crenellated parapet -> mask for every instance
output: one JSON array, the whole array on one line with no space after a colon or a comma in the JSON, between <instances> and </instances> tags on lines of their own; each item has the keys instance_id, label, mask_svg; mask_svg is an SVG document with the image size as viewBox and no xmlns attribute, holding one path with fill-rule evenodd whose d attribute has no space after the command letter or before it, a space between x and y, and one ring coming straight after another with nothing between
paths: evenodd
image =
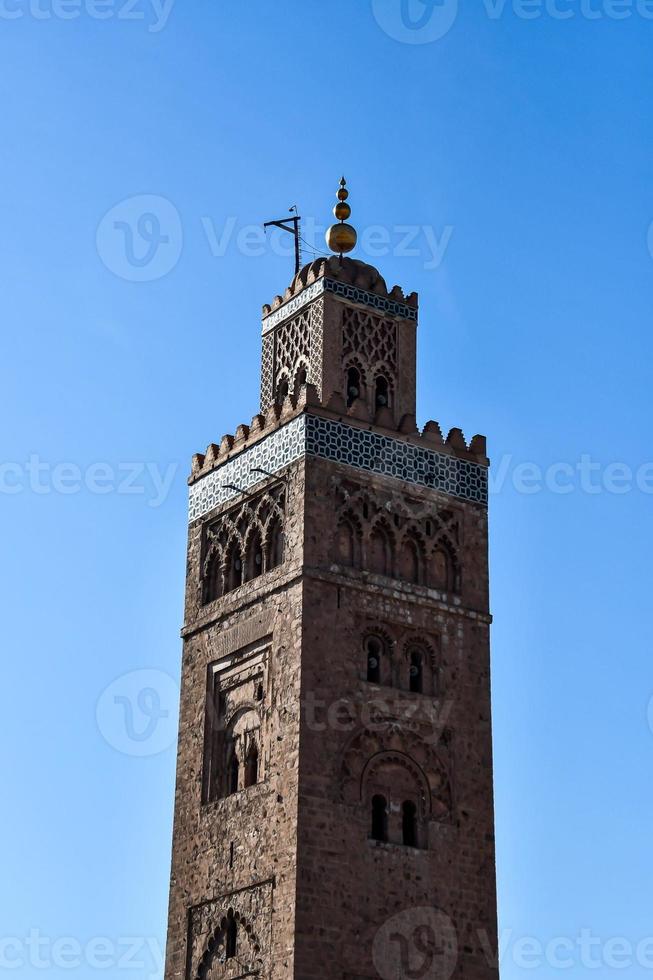
<instances>
[{"instance_id":1,"label":"crenellated parapet","mask_svg":"<svg viewBox=\"0 0 653 980\"><path fill-rule=\"evenodd\" d=\"M333 293L341 292L341 296L357 298L363 305L370 305L377 309L397 315L403 314L407 319L416 319L418 304L418 294L412 291L407 297L400 285L395 285L389 290L384 279L376 268L359 260L333 256L326 258L320 258L304 266L295 277L282 296L276 295L271 304L263 305L264 332L274 324L266 322L270 315L297 298L308 288L322 280L330 280L352 288L350 290L333 288ZM295 310L284 310L285 316Z\"/></svg>"},{"instance_id":2,"label":"crenellated parapet","mask_svg":"<svg viewBox=\"0 0 653 980\"><path fill-rule=\"evenodd\" d=\"M191 484L277 430L298 415L307 412L350 422L354 426L368 425L376 430L388 432L414 445L432 448L484 466L489 466L485 436L477 434L467 443L461 428L451 428L445 438L438 422L429 421L419 430L414 416L403 416L399 428L394 427L391 413L385 408L378 409L373 416L362 402L357 402L348 410L340 394L333 394L325 405L321 402L314 386L305 384L297 395L289 394L281 405L272 403L265 412L256 414L249 424L240 424L233 434L224 434L219 443L210 443L205 453L194 453L188 482Z\"/></svg>"},{"instance_id":3,"label":"crenellated parapet","mask_svg":"<svg viewBox=\"0 0 653 980\"><path fill-rule=\"evenodd\" d=\"M255 415L250 424L241 424L233 435L224 435L220 442L209 445L205 454L195 454L189 479L190 489L189 518L193 521L254 487L269 475L278 473L293 462L305 457L317 457L439 491L483 505L487 503L487 460L485 437L476 434L468 445L460 428L452 428L445 438L438 424L430 421L420 431L413 416L404 416L397 428L390 415L383 408L367 415L359 402L347 409L341 396L334 393L326 404L321 401L314 386L305 384L297 395L288 395L282 405L271 404L265 412Z\"/></svg>"}]
</instances>

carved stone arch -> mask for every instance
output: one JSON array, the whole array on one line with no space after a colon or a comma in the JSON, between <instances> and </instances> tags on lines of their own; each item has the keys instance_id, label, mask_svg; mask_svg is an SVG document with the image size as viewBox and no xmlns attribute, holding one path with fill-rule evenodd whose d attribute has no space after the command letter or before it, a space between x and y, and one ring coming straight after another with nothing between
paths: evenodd
<instances>
[{"instance_id":1,"label":"carved stone arch","mask_svg":"<svg viewBox=\"0 0 653 980\"><path fill-rule=\"evenodd\" d=\"M225 549L224 574L224 593L232 591L243 583L243 561L244 553L242 541L238 533L235 531L230 537L227 545Z\"/></svg>"},{"instance_id":2,"label":"carved stone arch","mask_svg":"<svg viewBox=\"0 0 653 980\"><path fill-rule=\"evenodd\" d=\"M293 392L296 396L301 389L302 386L311 382L310 365L307 359L303 357L300 357L295 365L293 380Z\"/></svg>"},{"instance_id":3,"label":"carved stone arch","mask_svg":"<svg viewBox=\"0 0 653 980\"><path fill-rule=\"evenodd\" d=\"M366 676L368 681L382 685L389 686L393 685L395 681L395 671L394 654L395 642L385 629L372 626L364 632L362 645Z\"/></svg>"},{"instance_id":4,"label":"carved stone arch","mask_svg":"<svg viewBox=\"0 0 653 980\"><path fill-rule=\"evenodd\" d=\"M351 355L344 360L343 365L343 369L346 375L349 369L353 367L358 370L363 388L367 388L368 378L368 372L367 367L361 358L355 355Z\"/></svg>"},{"instance_id":5,"label":"carved stone arch","mask_svg":"<svg viewBox=\"0 0 653 980\"><path fill-rule=\"evenodd\" d=\"M290 392L290 380L287 371L283 370L278 373L275 383L275 402L278 404L282 404L287 396Z\"/></svg>"},{"instance_id":6,"label":"carved stone arch","mask_svg":"<svg viewBox=\"0 0 653 980\"><path fill-rule=\"evenodd\" d=\"M357 400L366 400L367 384L367 374L365 366L359 357L351 356L343 362L343 383L345 400L347 407L351 407Z\"/></svg>"},{"instance_id":7,"label":"carved stone arch","mask_svg":"<svg viewBox=\"0 0 653 980\"><path fill-rule=\"evenodd\" d=\"M372 388L373 408L377 409L385 407L392 409L394 406L394 402L396 390L396 383L394 373L388 364L384 361L376 361L370 368L370 376L372 380ZM385 383L385 392L382 391L379 382L381 378ZM379 399L379 396L385 394L387 400L384 402Z\"/></svg>"},{"instance_id":8,"label":"carved stone arch","mask_svg":"<svg viewBox=\"0 0 653 980\"><path fill-rule=\"evenodd\" d=\"M440 692L441 686L441 665L433 643L426 639L420 634L412 634L404 639L401 649L401 665L403 677L403 682L401 686L408 690L412 689L410 675L414 651L421 654L423 671L422 684L420 693L433 696L437 696Z\"/></svg>"},{"instance_id":9,"label":"carved stone arch","mask_svg":"<svg viewBox=\"0 0 653 980\"><path fill-rule=\"evenodd\" d=\"M341 757L341 797L344 804L359 805L362 801L363 775L371 759L382 754L406 756L424 774L429 788L429 818L445 822L451 820L453 811L452 781L449 767L430 740L415 733L402 731L405 726L401 719L397 719L397 724L388 723L384 730L381 725L375 730L368 728L359 729L348 739ZM428 734L432 736L433 732L431 725Z\"/></svg>"},{"instance_id":10,"label":"carved stone arch","mask_svg":"<svg viewBox=\"0 0 653 980\"><path fill-rule=\"evenodd\" d=\"M427 820L431 815L431 792L427 776L415 760L407 752L382 750L368 760L361 774L360 791L361 802L367 803L376 790L386 786L387 795L392 797L394 793L403 798L406 794L401 778L397 778L396 773L405 772L416 787L421 819ZM398 798L395 802L402 802ZM394 778L390 775L394 772Z\"/></svg>"},{"instance_id":11,"label":"carved stone arch","mask_svg":"<svg viewBox=\"0 0 653 980\"><path fill-rule=\"evenodd\" d=\"M263 533L264 565L265 571L269 571L282 563L284 559L285 551L284 515L280 508L275 508L268 517Z\"/></svg>"},{"instance_id":12,"label":"carved stone arch","mask_svg":"<svg viewBox=\"0 0 653 980\"><path fill-rule=\"evenodd\" d=\"M434 542L429 561L429 584L436 588L446 591L461 592L461 568L457 551L447 535L440 533Z\"/></svg>"},{"instance_id":13,"label":"carved stone arch","mask_svg":"<svg viewBox=\"0 0 653 980\"><path fill-rule=\"evenodd\" d=\"M425 578L426 564L426 548L423 536L418 528L413 524L407 526L399 537L397 545L397 576L414 584L422 584Z\"/></svg>"},{"instance_id":14,"label":"carved stone arch","mask_svg":"<svg viewBox=\"0 0 653 980\"><path fill-rule=\"evenodd\" d=\"M202 600L205 603L211 602L223 595L224 587L224 550L215 538L209 545L202 566Z\"/></svg>"},{"instance_id":15,"label":"carved stone arch","mask_svg":"<svg viewBox=\"0 0 653 980\"><path fill-rule=\"evenodd\" d=\"M229 980L259 974L263 967L260 942L248 919L235 907L224 908L218 924L212 933L193 975L196 980ZM236 951L229 956L227 950L229 926L232 921L236 927Z\"/></svg>"},{"instance_id":16,"label":"carved stone arch","mask_svg":"<svg viewBox=\"0 0 653 980\"><path fill-rule=\"evenodd\" d=\"M246 532L243 548L243 581L249 581L259 576L264 571L264 557L263 530L258 519L253 518Z\"/></svg>"},{"instance_id":17,"label":"carved stone arch","mask_svg":"<svg viewBox=\"0 0 653 980\"><path fill-rule=\"evenodd\" d=\"M394 571L395 547L395 534L384 514L373 519L364 543L365 547L365 564L369 571L378 574L391 577Z\"/></svg>"},{"instance_id":18,"label":"carved stone arch","mask_svg":"<svg viewBox=\"0 0 653 980\"><path fill-rule=\"evenodd\" d=\"M360 566L361 560L362 527L357 515L350 507L341 512L338 518L334 540L334 560L340 564L355 568Z\"/></svg>"}]
</instances>

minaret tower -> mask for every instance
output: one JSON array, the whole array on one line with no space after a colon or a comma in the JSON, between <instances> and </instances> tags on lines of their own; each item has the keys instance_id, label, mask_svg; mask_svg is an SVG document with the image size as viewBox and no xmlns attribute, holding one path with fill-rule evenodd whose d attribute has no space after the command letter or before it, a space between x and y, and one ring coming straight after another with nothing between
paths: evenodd
<instances>
[{"instance_id":1,"label":"minaret tower","mask_svg":"<svg viewBox=\"0 0 653 980\"><path fill-rule=\"evenodd\" d=\"M274 980L496 980L496 916L491 732L487 532L487 466L485 439L476 435L468 445L458 428L444 437L435 421L419 429L415 420L417 296L387 285L376 268L346 256L357 242L344 177L326 242L335 254L307 264L263 312L260 412L192 460L181 707L166 980L231 980L251 976Z\"/></svg>"}]
</instances>

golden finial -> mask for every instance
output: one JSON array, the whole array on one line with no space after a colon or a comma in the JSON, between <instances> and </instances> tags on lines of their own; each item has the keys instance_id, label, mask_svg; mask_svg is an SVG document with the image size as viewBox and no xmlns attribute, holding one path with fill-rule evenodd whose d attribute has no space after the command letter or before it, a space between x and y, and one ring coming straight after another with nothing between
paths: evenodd
<instances>
[{"instance_id":1,"label":"golden finial","mask_svg":"<svg viewBox=\"0 0 653 980\"><path fill-rule=\"evenodd\" d=\"M357 231L350 225L345 223L351 214L351 208L347 202L349 193L346 187L346 181L343 175L337 194L338 201L333 210L334 215L340 223L332 225L326 232L326 242L330 250L340 256L351 251L357 245Z\"/></svg>"}]
</instances>

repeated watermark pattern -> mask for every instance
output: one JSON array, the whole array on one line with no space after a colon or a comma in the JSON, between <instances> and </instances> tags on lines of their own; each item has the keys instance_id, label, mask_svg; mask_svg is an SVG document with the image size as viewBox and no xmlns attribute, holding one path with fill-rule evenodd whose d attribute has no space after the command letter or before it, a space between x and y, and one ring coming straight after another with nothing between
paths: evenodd
<instances>
[{"instance_id":1,"label":"repeated watermark pattern","mask_svg":"<svg viewBox=\"0 0 653 980\"><path fill-rule=\"evenodd\" d=\"M437 744L445 730L454 706L454 701L428 698L413 699L399 698L385 699L379 696L362 703L344 697L328 703L311 691L302 702L303 717L308 730L318 733L330 731L341 733L352 733L361 729L373 732L411 731L416 724L423 730L427 726L430 730L430 735L421 734L420 739L426 744Z\"/></svg>"},{"instance_id":2,"label":"repeated watermark pattern","mask_svg":"<svg viewBox=\"0 0 653 980\"><path fill-rule=\"evenodd\" d=\"M634 17L653 22L653 0L483 0L477 7L490 21L498 21L508 14L522 21L538 21L546 18L553 21L585 20L590 21L623 21ZM430 44L443 38L450 32L456 22L459 11L459 0L371 0L373 15L379 26L391 38L402 43L416 45Z\"/></svg>"},{"instance_id":3,"label":"repeated watermark pattern","mask_svg":"<svg viewBox=\"0 0 653 980\"><path fill-rule=\"evenodd\" d=\"M99 731L109 745L123 754L140 758L154 756L166 751L176 742L178 716L179 684L163 671L154 669L139 669L120 676L108 686L99 698L96 709L96 719Z\"/></svg>"},{"instance_id":4,"label":"repeated watermark pattern","mask_svg":"<svg viewBox=\"0 0 653 980\"><path fill-rule=\"evenodd\" d=\"M162 466L155 462L132 461L113 464L105 462L95 462L83 467L73 462L51 462L34 453L22 461L0 461L0 494L11 496L28 493L40 496L58 495L69 496L85 492L100 496L113 494L143 497L149 507L158 508L166 502L179 469L179 464L175 462Z\"/></svg>"},{"instance_id":5,"label":"repeated watermark pattern","mask_svg":"<svg viewBox=\"0 0 653 980\"><path fill-rule=\"evenodd\" d=\"M443 911L430 907L421 907L407 910L397 914L387 920L375 936L372 953L374 965L382 980L397 980L402 977L414 980L449 980L455 970L458 958L458 944L456 930L451 919Z\"/></svg>"},{"instance_id":6,"label":"repeated watermark pattern","mask_svg":"<svg viewBox=\"0 0 653 980\"><path fill-rule=\"evenodd\" d=\"M99 21L115 20L146 25L148 32L159 33L165 28L171 15L175 0L0 0L0 20L13 21L29 18L38 21L74 21L83 17Z\"/></svg>"},{"instance_id":7,"label":"repeated watermark pattern","mask_svg":"<svg viewBox=\"0 0 653 980\"><path fill-rule=\"evenodd\" d=\"M50 937L34 927L26 936L18 937L0 936L0 971L12 971L25 969L75 971L83 969L97 970L105 972L109 970L139 971L140 976L153 980L159 980L163 976L164 952L160 941L153 937L119 937L115 939L104 936L94 937L84 941L72 936Z\"/></svg>"},{"instance_id":8,"label":"repeated watermark pattern","mask_svg":"<svg viewBox=\"0 0 653 980\"><path fill-rule=\"evenodd\" d=\"M129 197L113 206L102 218L96 231L96 249L102 263L116 276L130 282L150 282L164 278L176 267L182 256L184 240L184 226L178 208L168 199L160 195L144 194ZM443 225L440 230L431 225L398 224L391 226L376 224L359 229L358 253L373 261L389 256L419 260L426 271L437 270L443 262L454 232L453 225ZM231 249L248 258L259 258L269 254L291 258L294 254L294 244L291 237L276 228L266 232L262 224L242 223L235 215L228 216L219 222L209 215L200 215L194 224L209 255L216 259L223 258ZM325 241L326 225L309 216L301 220L301 246L304 261L309 262L326 252Z\"/></svg>"},{"instance_id":9,"label":"repeated watermark pattern","mask_svg":"<svg viewBox=\"0 0 653 980\"><path fill-rule=\"evenodd\" d=\"M96 239L97 252L105 266L118 277L131 282L149 282L163 278L177 265L183 249L183 229L180 215L174 204L162 196L147 194L130 197L118 203L105 214L97 228Z\"/></svg>"},{"instance_id":10,"label":"repeated watermark pattern","mask_svg":"<svg viewBox=\"0 0 653 980\"><path fill-rule=\"evenodd\" d=\"M139 497L151 508L159 508L165 504L179 476L181 465L177 462L162 464L152 461L96 462L83 466L71 461L52 462L34 452L21 461L0 461L0 496L35 495L40 497L54 495L70 496L85 493L104 497L113 494ZM494 459L488 475L488 492L491 497L510 490L521 496L536 496L545 493L563 496L580 493L594 496L603 494L621 496L636 492L653 496L653 460L634 465L620 461L600 462L588 454L583 454L575 461L555 461L549 464L517 459L513 454L505 454Z\"/></svg>"}]
</instances>

